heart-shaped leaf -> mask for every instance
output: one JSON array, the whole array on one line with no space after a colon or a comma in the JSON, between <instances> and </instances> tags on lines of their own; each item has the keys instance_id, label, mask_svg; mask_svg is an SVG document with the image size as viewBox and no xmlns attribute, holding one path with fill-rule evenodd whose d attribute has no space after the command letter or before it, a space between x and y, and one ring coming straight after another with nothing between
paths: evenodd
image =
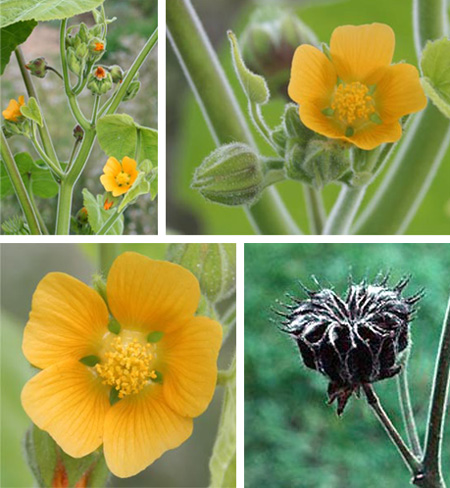
<instances>
[{"instance_id":1,"label":"heart-shaped leaf","mask_svg":"<svg viewBox=\"0 0 450 488\"><path fill-rule=\"evenodd\" d=\"M34 97L30 97L26 105L21 106L20 111L25 117L35 122L42 127L43 124L41 112L36 100Z\"/></svg>"},{"instance_id":2,"label":"heart-shaped leaf","mask_svg":"<svg viewBox=\"0 0 450 488\"><path fill-rule=\"evenodd\" d=\"M27 39L37 24L37 22L33 20L17 22L0 30L0 50L1 54L0 63L0 75L3 74L5 68L9 62L11 54L15 49Z\"/></svg>"}]
</instances>

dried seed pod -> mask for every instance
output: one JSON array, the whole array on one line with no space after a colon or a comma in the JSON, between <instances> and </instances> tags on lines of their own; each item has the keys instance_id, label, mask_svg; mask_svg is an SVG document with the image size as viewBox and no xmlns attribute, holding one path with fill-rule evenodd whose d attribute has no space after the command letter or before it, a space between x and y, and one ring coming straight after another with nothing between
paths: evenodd
<instances>
[{"instance_id":1,"label":"dried seed pod","mask_svg":"<svg viewBox=\"0 0 450 488\"><path fill-rule=\"evenodd\" d=\"M423 295L423 291L409 297L403 297L402 292L409 282L409 278L403 279L393 287L388 286L388 275L373 284L364 281L358 284L350 282L344 299L331 289L323 288L313 291L304 289L309 297L305 299L291 298L295 304L286 306L288 313L279 313L285 317L283 324L283 330L293 337L297 343L303 360L306 366L320 372L330 380L328 391L329 403L336 401L338 405L337 412L342 413L349 398L353 392L358 393L361 385L392 377L401 371L401 353L407 348L409 341L409 325L415 313L415 305Z\"/></svg>"}]
</instances>

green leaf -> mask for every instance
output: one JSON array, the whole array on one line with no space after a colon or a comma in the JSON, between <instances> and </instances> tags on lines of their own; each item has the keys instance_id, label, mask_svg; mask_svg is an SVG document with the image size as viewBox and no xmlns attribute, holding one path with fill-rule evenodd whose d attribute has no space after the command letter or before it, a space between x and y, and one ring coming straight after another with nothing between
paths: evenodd
<instances>
[{"instance_id":1,"label":"green leaf","mask_svg":"<svg viewBox=\"0 0 450 488\"><path fill-rule=\"evenodd\" d=\"M29 20L44 21L69 18L82 13L90 11L102 4L104 0L5 0L0 0L0 8L1 12L0 29L19 21Z\"/></svg>"},{"instance_id":2,"label":"green leaf","mask_svg":"<svg viewBox=\"0 0 450 488\"><path fill-rule=\"evenodd\" d=\"M37 22L33 20L16 22L0 30L0 51L1 55L0 64L0 75L2 75L6 66L9 62L11 54L15 49L27 39L37 24Z\"/></svg>"},{"instance_id":3,"label":"green leaf","mask_svg":"<svg viewBox=\"0 0 450 488\"><path fill-rule=\"evenodd\" d=\"M23 179L33 168L33 160L31 156L25 152L14 154L15 160L20 174L21 174ZM0 169L0 198L3 198L9 195L14 194L14 190L10 179L3 161L2 159Z\"/></svg>"},{"instance_id":4,"label":"green leaf","mask_svg":"<svg viewBox=\"0 0 450 488\"><path fill-rule=\"evenodd\" d=\"M150 180L150 188L151 200L155 199L158 193L158 168L154 168L152 176Z\"/></svg>"},{"instance_id":5,"label":"green leaf","mask_svg":"<svg viewBox=\"0 0 450 488\"><path fill-rule=\"evenodd\" d=\"M140 133L140 149L139 153L141 161L147 159L148 159L152 162L153 166L156 166L158 162L158 131L154 129L150 128L144 127L139 126L138 129Z\"/></svg>"},{"instance_id":6,"label":"green leaf","mask_svg":"<svg viewBox=\"0 0 450 488\"><path fill-rule=\"evenodd\" d=\"M231 45L231 49L235 70L244 91L250 102L260 105L267 103L270 96L269 90L266 82L263 77L252 72L247 68L242 58L236 38L232 31L228 31L228 35Z\"/></svg>"},{"instance_id":7,"label":"green leaf","mask_svg":"<svg viewBox=\"0 0 450 488\"><path fill-rule=\"evenodd\" d=\"M427 43L422 54L421 63L421 67L423 72L422 85L426 94L436 106L445 116L450 118L450 39L444 38L439 40Z\"/></svg>"},{"instance_id":8,"label":"green leaf","mask_svg":"<svg viewBox=\"0 0 450 488\"><path fill-rule=\"evenodd\" d=\"M121 211L128 205L132 203L137 197L143 194L148 194L150 191L150 183L145 179L146 173L140 172L137 178L130 189L128 190L119 206L118 210Z\"/></svg>"},{"instance_id":9,"label":"green leaf","mask_svg":"<svg viewBox=\"0 0 450 488\"><path fill-rule=\"evenodd\" d=\"M117 158L119 160L126 156L130 157L134 157L137 141L137 127L132 117L124 114L119 114L115 115L107 115L101 118L97 123L97 137L101 148L108 156Z\"/></svg>"},{"instance_id":10,"label":"green leaf","mask_svg":"<svg viewBox=\"0 0 450 488\"><path fill-rule=\"evenodd\" d=\"M31 188L34 195L41 198L53 198L58 194L59 188L58 184L55 181L50 171L49 170L36 167L34 167L31 173Z\"/></svg>"},{"instance_id":11,"label":"green leaf","mask_svg":"<svg viewBox=\"0 0 450 488\"><path fill-rule=\"evenodd\" d=\"M27 118L35 122L42 127L43 124L41 112L36 100L34 97L30 97L27 104L20 107L20 112Z\"/></svg>"},{"instance_id":12,"label":"green leaf","mask_svg":"<svg viewBox=\"0 0 450 488\"><path fill-rule=\"evenodd\" d=\"M103 207L103 197L99 194L96 199L86 188L82 190L84 206L88 213L88 220L91 227L95 233L99 231L102 226L109 218L114 210L106 211ZM123 216L120 216L106 234L110 235L121 235L123 231Z\"/></svg>"}]
</instances>

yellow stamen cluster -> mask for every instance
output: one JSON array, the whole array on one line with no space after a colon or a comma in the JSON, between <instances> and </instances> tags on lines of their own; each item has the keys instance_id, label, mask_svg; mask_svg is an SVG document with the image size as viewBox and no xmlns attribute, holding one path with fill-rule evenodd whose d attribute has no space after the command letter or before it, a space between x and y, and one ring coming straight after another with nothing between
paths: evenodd
<instances>
[{"instance_id":1,"label":"yellow stamen cluster","mask_svg":"<svg viewBox=\"0 0 450 488\"><path fill-rule=\"evenodd\" d=\"M127 395L139 393L146 385L150 379L156 379L157 376L151 366L153 356L151 352L152 348L151 344L141 344L135 339L124 346L121 337L116 337L111 345L111 350L105 353L103 362L94 366L100 376L105 380L102 383L113 387L119 392L118 397L122 398Z\"/></svg>"},{"instance_id":2,"label":"yellow stamen cluster","mask_svg":"<svg viewBox=\"0 0 450 488\"><path fill-rule=\"evenodd\" d=\"M335 111L337 118L348 125L352 125L357 119L365 121L369 119L370 115L375 112L374 102L373 97L369 95L369 88L365 85L359 82L353 82L348 84L339 84L335 92L331 108Z\"/></svg>"},{"instance_id":3,"label":"yellow stamen cluster","mask_svg":"<svg viewBox=\"0 0 450 488\"><path fill-rule=\"evenodd\" d=\"M127 173L123 171L122 171L115 176L115 180L118 186L121 187L124 185L129 185L130 180L131 176Z\"/></svg>"}]
</instances>

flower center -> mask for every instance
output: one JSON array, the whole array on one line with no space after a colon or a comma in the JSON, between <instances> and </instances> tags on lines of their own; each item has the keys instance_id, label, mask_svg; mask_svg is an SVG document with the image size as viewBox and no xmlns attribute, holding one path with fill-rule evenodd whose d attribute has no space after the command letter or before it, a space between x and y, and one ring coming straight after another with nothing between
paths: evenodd
<instances>
[{"instance_id":1,"label":"flower center","mask_svg":"<svg viewBox=\"0 0 450 488\"><path fill-rule=\"evenodd\" d=\"M156 379L157 375L151 366L153 357L151 344L142 344L135 338L130 343L123 345L121 337L117 337L112 341L110 350L104 354L104 361L95 365L95 369L103 379L103 383L114 388L119 392L117 397L122 398L127 395L138 393L148 384L149 380Z\"/></svg>"},{"instance_id":2,"label":"flower center","mask_svg":"<svg viewBox=\"0 0 450 488\"><path fill-rule=\"evenodd\" d=\"M130 179L131 178L129 174L123 171L121 171L121 172L117 174L115 178L116 182L118 185L120 187L124 185L129 185Z\"/></svg>"},{"instance_id":3,"label":"flower center","mask_svg":"<svg viewBox=\"0 0 450 488\"><path fill-rule=\"evenodd\" d=\"M95 77L99 80L101 80L105 78L106 76L106 72L104 68L100 66L98 66L95 71Z\"/></svg>"},{"instance_id":4,"label":"flower center","mask_svg":"<svg viewBox=\"0 0 450 488\"><path fill-rule=\"evenodd\" d=\"M350 126L356 121L367 121L371 115L375 113L375 109L373 97L369 93L369 88L365 85L359 82L354 82L347 84L339 84L335 92L331 107L335 112L335 114L340 121Z\"/></svg>"}]
</instances>

